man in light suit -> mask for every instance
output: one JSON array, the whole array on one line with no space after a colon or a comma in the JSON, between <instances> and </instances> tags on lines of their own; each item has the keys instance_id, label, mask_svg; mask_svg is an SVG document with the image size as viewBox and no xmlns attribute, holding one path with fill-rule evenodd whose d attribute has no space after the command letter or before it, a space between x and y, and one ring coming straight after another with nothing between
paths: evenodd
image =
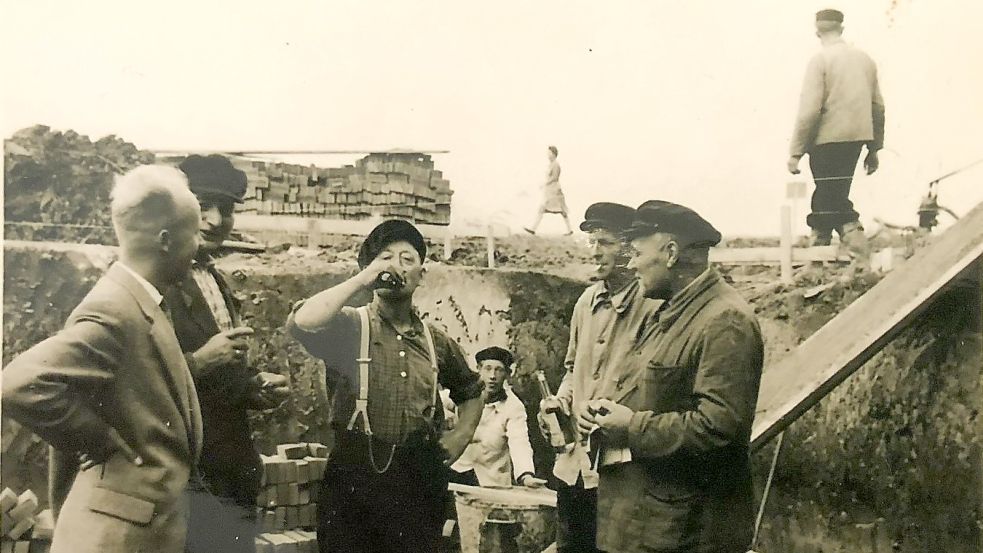
<instances>
[{"instance_id":1,"label":"man in light suit","mask_svg":"<svg viewBox=\"0 0 983 553\"><path fill-rule=\"evenodd\" d=\"M799 110L791 142L788 169L792 174L799 174L799 161L807 152L815 184L811 207L807 222L813 231L812 237L813 245L829 245L834 229L839 233L841 241L853 252L866 253L866 238L849 196L853 176L862 148L866 145L867 153L864 163L867 174L872 174L879 167L878 152L883 146L885 109L878 82L876 64L867 54L842 40L843 14L835 10L822 10L816 14L816 30L824 48L809 61L802 90Z\"/></svg>"},{"instance_id":2,"label":"man in light suit","mask_svg":"<svg viewBox=\"0 0 983 553\"><path fill-rule=\"evenodd\" d=\"M184 492L201 447L202 425L193 380L167 315L160 291L186 276L198 246L199 206L180 170L161 166L141 166L116 179L111 202L112 221L120 246L118 259L71 314L64 329L15 358L3 371L3 412L32 430L54 447L51 462L52 506L57 514L51 553L155 552L181 553L187 532Z\"/></svg>"}]
</instances>

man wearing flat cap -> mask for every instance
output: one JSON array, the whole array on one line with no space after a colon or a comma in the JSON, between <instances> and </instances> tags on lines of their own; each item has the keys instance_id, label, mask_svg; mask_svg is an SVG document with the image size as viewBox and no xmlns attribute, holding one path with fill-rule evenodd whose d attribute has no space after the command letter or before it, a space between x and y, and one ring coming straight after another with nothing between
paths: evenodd
<instances>
[{"instance_id":1,"label":"man wearing flat cap","mask_svg":"<svg viewBox=\"0 0 983 553\"><path fill-rule=\"evenodd\" d=\"M427 245L418 230L405 220L389 220L378 225L363 242L358 256L359 272L347 280L297 304L287 323L288 331L314 356L324 361L329 390L334 392L332 425L335 430L335 441L320 489L318 505L318 540L322 552L435 551L441 536L447 487L447 467L459 458L471 439L482 413L482 381L470 368L459 345L443 332L420 319L413 305L413 294L422 279ZM449 390L459 415L455 428L443 431L443 410L438 394L438 384ZM373 290L370 304L357 308L346 306L358 293Z\"/></svg>"},{"instance_id":2,"label":"man wearing flat cap","mask_svg":"<svg viewBox=\"0 0 983 553\"><path fill-rule=\"evenodd\" d=\"M633 221L636 211L629 206L608 202L600 202L588 206L580 229L588 234L595 268L592 278L594 283L585 290L576 303L571 318L568 348L564 363L566 370L555 398L541 402L540 427L546 432L541 413L559 410L569 415L585 410L588 402L602 395L604 388L618 386L622 373L619 349L630 342L625 336L633 336L647 315L655 312L660 302L643 298L634 271L626 266L629 260L628 247L622 237ZM558 517L557 550L562 553L596 552L596 510L598 474L591 464L585 434L556 455L554 474L558 482L557 497Z\"/></svg>"},{"instance_id":3,"label":"man wearing flat cap","mask_svg":"<svg viewBox=\"0 0 983 553\"><path fill-rule=\"evenodd\" d=\"M248 338L254 331L241 323L239 304L222 274L215 268L212 257L230 235L234 225L234 205L242 201L246 188L246 175L221 155L191 155L179 165L200 205L199 250L189 275L166 291L164 295L170 310L175 332L193 376L201 406L204 436L201 457L188 489L190 512L186 549L187 553L210 552L253 552L256 532L255 505L261 477L261 461L252 441L247 411L276 407L289 393L286 376L255 370L248 362Z\"/></svg>"},{"instance_id":4,"label":"man wearing flat cap","mask_svg":"<svg viewBox=\"0 0 983 553\"><path fill-rule=\"evenodd\" d=\"M845 42L842 37L844 15L836 10L822 10L816 14L816 33L822 44L822 50L809 61L803 83L799 108L791 141L788 169L793 174L799 174L799 160L807 153L815 187L807 223L812 228L812 245L829 245L834 230L839 234L841 242L853 253L865 256L867 252L867 240L849 195L856 166L864 145L868 149L864 164L867 175L875 172L879 166L878 151L883 148L885 109L879 86L876 64L865 52Z\"/></svg>"},{"instance_id":5,"label":"man wearing flat cap","mask_svg":"<svg viewBox=\"0 0 983 553\"><path fill-rule=\"evenodd\" d=\"M598 499L598 547L603 551L634 552L638 551L744 553L750 544L753 524L753 497L749 458L749 441L763 363L763 346L760 330L750 306L708 264L708 250L722 238L712 225L690 209L663 200L642 203L627 234L634 252L630 265L636 269L643 295L665 301L656 315L638 334L619 361L630 368L615 395L591 401L577 420L583 432L600 431L606 449L628 449L610 463L602 453Z\"/></svg>"},{"instance_id":6,"label":"man wearing flat cap","mask_svg":"<svg viewBox=\"0 0 983 553\"><path fill-rule=\"evenodd\" d=\"M514 359L510 351L501 347L493 346L481 350L475 355L478 371L485 386L485 403L483 412L470 444L459 459L451 467L456 474L451 477L456 481L471 485L508 487L515 483L522 486L536 488L544 486L546 482L536 477L532 450L529 439L525 405L505 384L513 371Z\"/></svg>"}]
</instances>

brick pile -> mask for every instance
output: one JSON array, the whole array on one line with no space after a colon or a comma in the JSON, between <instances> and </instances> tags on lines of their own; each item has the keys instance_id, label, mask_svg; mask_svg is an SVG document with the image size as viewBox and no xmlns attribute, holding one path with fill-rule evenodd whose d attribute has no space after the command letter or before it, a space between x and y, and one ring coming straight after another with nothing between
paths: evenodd
<instances>
[{"instance_id":1,"label":"brick pile","mask_svg":"<svg viewBox=\"0 0 983 553\"><path fill-rule=\"evenodd\" d=\"M243 210L264 214L282 214L352 220L365 220L376 216L402 218L423 224L449 225L452 191L441 171L435 169L431 156L417 153L372 153L352 165L335 168L324 168L232 157L233 164L247 174L247 189ZM174 157L161 160L176 165L184 158Z\"/></svg>"},{"instance_id":2,"label":"brick pile","mask_svg":"<svg viewBox=\"0 0 983 553\"><path fill-rule=\"evenodd\" d=\"M317 553L316 534L312 531L316 526L316 504L318 484L322 478L327 464L327 449L324 445L315 443L297 443L277 445L277 454L273 456L262 456L263 470L262 487L257 498L258 519L262 533L256 538L257 553Z\"/></svg>"},{"instance_id":3,"label":"brick pile","mask_svg":"<svg viewBox=\"0 0 983 553\"><path fill-rule=\"evenodd\" d=\"M33 491L27 490L18 495L9 488L5 488L0 494L0 529L2 533L0 537L0 553L45 553L49 550L54 528L54 521L51 509L40 510L38 497Z\"/></svg>"}]
</instances>

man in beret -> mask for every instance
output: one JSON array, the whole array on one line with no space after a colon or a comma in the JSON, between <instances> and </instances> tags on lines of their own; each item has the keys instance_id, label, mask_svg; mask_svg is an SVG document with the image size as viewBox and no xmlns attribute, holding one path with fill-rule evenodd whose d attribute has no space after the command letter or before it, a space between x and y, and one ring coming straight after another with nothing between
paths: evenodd
<instances>
[{"instance_id":1,"label":"man in beret","mask_svg":"<svg viewBox=\"0 0 983 553\"><path fill-rule=\"evenodd\" d=\"M452 474L452 480L471 485L508 487L515 483L527 487L536 488L544 486L546 482L536 477L532 450L529 439L525 406L515 393L504 386L511 375L514 363L513 355L509 350L496 346L480 350L475 357L479 373L485 385L485 404L481 417L470 444L459 459L451 467L456 474Z\"/></svg>"},{"instance_id":2,"label":"man in beret","mask_svg":"<svg viewBox=\"0 0 983 553\"><path fill-rule=\"evenodd\" d=\"M434 551L441 537L447 488L447 467L459 458L470 441L483 411L482 381L469 367L459 345L442 331L418 318L412 298L423 277L426 243L416 227L403 220L389 220L375 227L360 247L358 259L360 271L346 281L325 290L298 304L288 319L287 329L313 356L325 361L328 389L334 391L333 422L335 441L318 500L318 540L322 552ZM437 391L438 384L449 390L460 417L453 430L443 431L443 411ZM358 309L347 306L358 294L373 290L372 302Z\"/></svg>"},{"instance_id":3,"label":"man in beret","mask_svg":"<svg viewBox=\"0 0 983 553\"><path fill-rule=\"evenodd\" d=\"M258 371L247 362L248 338L254 331L240 322L240 306L223 276L214 266L212 257L230 235L234 225L234 205L242 201L246 188L246 176L221 155L191 155L179 165L200 205L200 247L189 275L164 292L176 334L194 379L202 410L203 446L196 477L189 484L190 515L186 552L253 552L256 532L255 507L262 469L261 461L252 441L247 411L276 407L289 393L286 376Z\"/></svg>"},{"instance_id":4,"label":"man in beret","mask_svg":"<svg viewBox=\"0 0 983 553\"><path fill-rule=\"evenodd\" d=\"M633 270L626 266L629 260L628 247L622 236L634 219L635 209L618 203L602 202L588 206L580 229L588 234L595 264L594 283L586 289L575 304L570 325L570 336L564 364L565 373L555 398L543 400L540 407L540 427L546 432L542 419L543 413L558 410L568 415L586 409L587 402L599 396L604 388L617 386L622 374L619 351L637 331L643 320L657 309L659 302L643 298ZM596 512L598 475L589 458L585 434L555 457L554 472L558 484L557 495L558 519L557 546L560 553L596 552Z\"/></svg>"},{"instance_id":5,"label":"man in beret","mask_svg":"<svg viewBox=\"0 0 983 553\"><path fill-rule=\"evenodd\" d=\"M849 195L854 173L862 148L866 146L867 154L864 164L867 174L873 174L879 167L878 151L883 147L885 115L884 102L879 88L876 64L866 53L842 40L843 14L835 10L822 10L816 14L816 33L822 44L822 50L813 57L808 64L801 94L799 109L790 146L790 155L787 165L790 173L799 174L799 160L807 153L815 184L815 189L807 222L811 228L813 245L829 245L834 230L839 234L841 242L852 252L862 256L867 254L867 240Z\"/></svg>"},{"instance_id":6,"label":"man in beret","mask_svg":"<svg viewBox=\"0 0 983 553\"><path fill-rule=\"evenodd\" d=\"M760 330L750 306L708 264L708 250L722 238L713 226L689 208L663 201L643 202L627 234L634 252L631 263L637 272L643 295L665 301L652 321L643 327L620 362L631 367L614 395L591 401L577 421L583 432L599 431L607 450L628 450L614 459L606 459L602 450L598 499L598 548L613 552L668 551L744 553L750 544L753 525L753 496L749 458L749 441L763 363L763 346Z\"/></svg>"}]
</instances>

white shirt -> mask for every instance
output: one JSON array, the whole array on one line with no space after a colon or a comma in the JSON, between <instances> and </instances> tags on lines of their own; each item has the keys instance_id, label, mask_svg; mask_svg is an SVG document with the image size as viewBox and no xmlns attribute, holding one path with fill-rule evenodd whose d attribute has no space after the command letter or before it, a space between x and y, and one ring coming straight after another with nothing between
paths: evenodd
<instances>
[{"instance_id":1,"label":"white shirt","mask_svg":"<svg viewBox=\"0 0 983 553\"><path fill-rule=\"evenodd\" d=\"M128 272L137 282L142 285L157 305L160 305L163 299L163 295L158 291L156 287L136 272L121 261L117 261L117 264Z\"/></svg>"},{"instance_id":2,"label":"white shirt","mask_svg":"<svg viewBox=\"0 0 983 553\"><path fill-rule=\"evenodd\" d=\"M506 398L501 401L485 404L483 412L470 444L460 458L452 465L452 469L458 472L466 472L473 469L481 486L511 486L514 479L526 473L534 474L533 452L529 441L526 410L520 399L510 390L506 389Z\"/></svg>"}]
</instances>

